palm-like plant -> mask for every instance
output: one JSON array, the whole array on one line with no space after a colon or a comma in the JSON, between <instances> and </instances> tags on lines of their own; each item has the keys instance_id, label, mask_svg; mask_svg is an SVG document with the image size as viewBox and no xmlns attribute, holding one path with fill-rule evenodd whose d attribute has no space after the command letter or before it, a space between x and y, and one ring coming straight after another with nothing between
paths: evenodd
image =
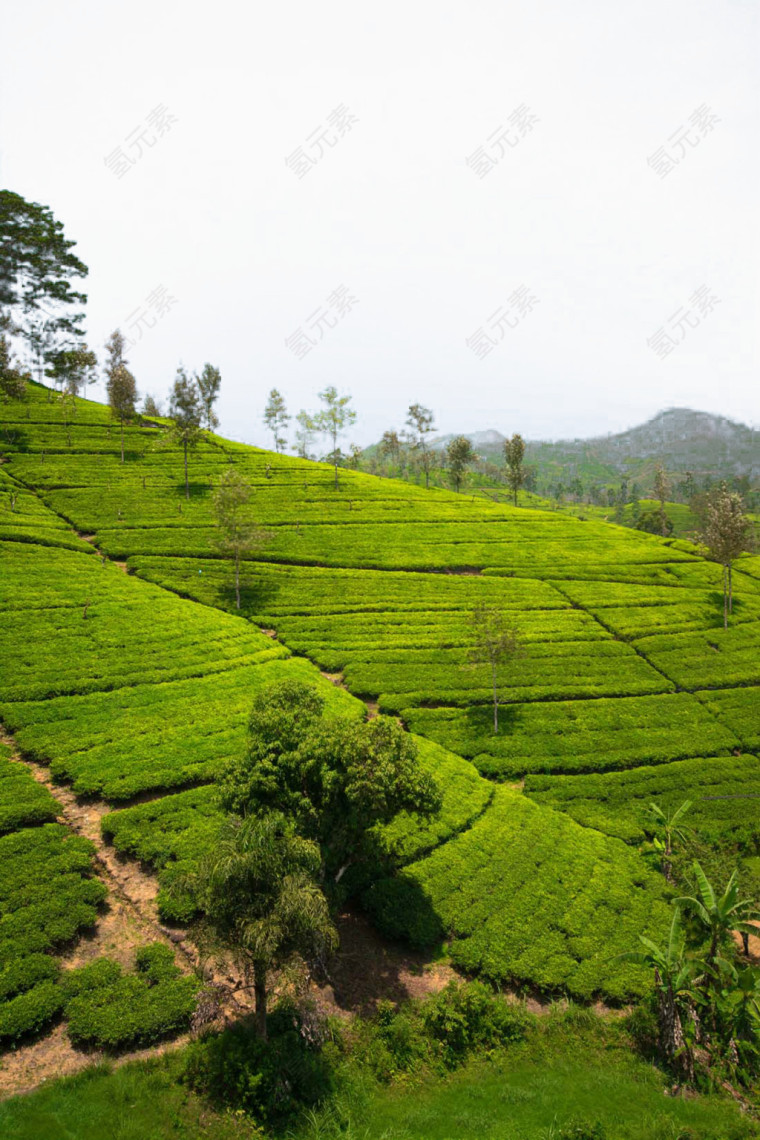
<instances>
[{"instance_id":1,"label":"palm-like plant","mask_svg":"<svg viewBox=\"0 0 760 1140\"><path fill-rule=\"evenodd\" d=\"M230 953L239 965L247 982L253 980L257 1033L266 1040L268 981L270 971L296 955L320 954L336 947L337 935L330 917L327 902L315 879L321 866L318 845L297 835L291 823L276 812L261 817L231 818L222 826L215 848L201 861L194 872L177 880L175 890L190 892L203 916L196 931L199 942Z\"/></svg>"},{"instance_id":2,"label":"palm-like plant","mask_svg":"<svg viewBox=\"0 0 760 1140\"><path fill-rule=\"evenodd\" d=\"M667 943L662 947L643 935L638 936L644 950L633 951L616 956L616 961L625 961L653 968L657 988L659 1041L661 1054L687 1080L693 1080L693 1056L684 1034L683 1015L688 1015L693 1003L693 985L700 980L696 976L696 964L687 956L686 943L679 911L674 909Z\"/></svg>"},{"instance_id":3,"label":"palm-like plant","mask_svg":"<svg viewBox=\"0 0 760 1140\"><path fill-rule=\"evenodd\" d=\"M681 825L681 821L692 805L692 801L686 800L675 810L666 812L655 803L650 803L649 811L653 827L661 833L655 836L653 841L655 848L661 854L661 868L667 881L672 883L672 855L674 838L685 843L688 837L688 830Z\"/></svg>"},{"instance_id":4,"label":"palm-like plant","mask_svg":"<svg viewBox=\"0 0 760 1140\"><path fill-rule=\"evenodd\" d=\"M732 872L722 896L717 894L698 861L694 861L693 868L699 896L683 896L674 900L675 905L685 908L695 916L710 940L706 961L714 975L718 964L720 949L728 943L733 932L760 935L760 910L751 900L739 898L738 869Z\"/></svg>"}]
</instances>

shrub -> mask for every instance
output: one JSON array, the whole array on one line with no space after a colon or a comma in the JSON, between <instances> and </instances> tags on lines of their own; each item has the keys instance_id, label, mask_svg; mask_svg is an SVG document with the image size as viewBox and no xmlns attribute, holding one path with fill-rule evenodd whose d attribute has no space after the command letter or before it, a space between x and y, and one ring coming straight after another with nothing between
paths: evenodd
<instances>
[{"instance_id":1,"label":"shrub","mask_svg":"<svg viewBox=\"0 0 760 1140\"><path fill-rule=\"evenodd\" d=\"M290 1002L283 1002L268 1016L269 1040L263 1042L248 1025L238 1024L220 1034L212 1035L191 1044L185 1053L184 1080L193 1090L205 1094L215 1105L244 1110L260 1121L274 1123L287 1120L298 1108L316 1104L331 1088L329 1054L314 1048L299 1011Z\"/></svg>"},{"instance_id":2,"label":"shrub","mask_svg":"<svg viewBox=\"0 0 760 1140\"><path fill-rule=\"evenodd\" d=\"M0 1043L16 1042L47 1027L60 1012L64 1002L63 995L59 986L53 981L44 981L30 989L18 994L0 1006Z\"/></svg>"},{"instance_id":3,"label":"shrub","mask_svg":"<svg viewBox=\"0 0 760 1140\"><path fill-rule=\"evenodd\" d=\"M447 1064L452 1065L458 1062L472 1049L478 1047L492 1048L524 1039L532 1019L525 1010L496 997L490 989L482 983L475 981L461 985L452 980L441 993L429 999L423 1006L423 1022L426 1030L433 1040L440 1044Z\"/></svg>"},{"instance_id":4,"label":"shrub","mask_svg":"<svg viewBox=\"0 0 760 1140\"><path fill-rule=\"evenodd\" d=\"M6 968L0 971L0 1002L4 1002L18 994L31 989L41 982L56 979L59 972L59 966L55 959L46 954L38 953L28 955L10 963Z\"/></svg>"},{"instance_id":5,"label":"shrub","mask_svg":"<svg viewBox=\"0 0 760 1140\"><path fill-rule=\"evenodd\" d=\"M69 1036L76 1045L114 1050L150 1044L180 1031L189 1025L200 985L197 979L183 976L174 964L172 950L161 944L151 944L138 951L135 974L124 975L117 963L104 958L70 973L64 981L65 1007Z\"/></svg>"}]
</instances>

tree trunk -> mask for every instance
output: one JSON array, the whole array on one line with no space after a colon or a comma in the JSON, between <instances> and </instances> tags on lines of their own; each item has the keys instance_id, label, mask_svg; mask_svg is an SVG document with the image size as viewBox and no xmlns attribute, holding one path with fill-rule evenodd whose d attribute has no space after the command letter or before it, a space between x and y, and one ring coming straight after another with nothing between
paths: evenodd
<instances>
[{"instance_id":1,"label":"tree trunk","mask_svg":"<svg viewBox=\"0 0 760 1140\"><path fill-rule=\"evenodd\" d=\"M494 665L492 663L492 676L493 698L494 726L494 734L498 734L498 701L496 677L496 670Z\"/></svg>"},{"instance_id":2,"label":"tree trunk","mask_svg":"<svg viewBox=\"0 0 760 1140\"><path fill-rule=\"evenodd\" d=\"M729 613L732 613L732 566L729 561L728 568L728 605Z\"/></svg>"},{"instance_id":3,"label":"tree trunk","mask_svg":"<svg viewBox=\"0 0 760 1140\"><path fill-rule=\"evenodd\" d=\"M514 490L514 505L516 508L518 504L517 499L517 487L514 487L513 492Z\"/></svg>"},{"instance_id":4,"label":"tree trunk","mask_svg":"<svg viewBox=\"0 0 760 1140\"><path fill-rule=\"evenodd\" d=\"M185 484L186 498L188 501L190 496L189 493L188 468L188 445L186 439L183 444L184 448L184 464Z\"/></svg>"},{"instance_id":5,"label":"tree trunk","mask_svg":"<svg viewBox=\"0 0 760 1140\"><path fill-rule=\"evenodd\" d=\"M658 988L658 1017L660 1050L664 1060L672 1066L681 1079L693 1082L693 1059L684 1037L680 1016L670 987L663 989L659 972L655 969L655 978Z\"/></svg>"},{"instance_id":6,"label":"tree trunk","mask_svg":"<svg viewBox=\"0 0 760 1140\"><path fill-rule=\"evenodd\" d=\"M256 1031L261 1040L267 1041L267 990L266 986L267 976L266 964L258 960L254 965L254 986L255 1008Z\"/></svg>"},{"instance_id":7,"label":"tree trunk","mask_svg":"<svg viewBox=\"0 0 760 1140\"><path fill-rule=\"evenodd\" d=\"M728 593L727 570L724 564L723 571L723 586L724 618L724 629L727 629L728 621Z\"/></svg>"},{"instance_id":8,"label":"tree trunk","mask_svg":"<svg viewBox=\"0 0 760 1140\"><path fill-rule=\"evenodd\" d=\"M121 463L124 464L124 422L122 417L121 422Z\"/></svg>"},{"instance_id":9,"label":"tree trunk","mask_svg":"<svg viewBox=\"0 0 760 1140\"><path fill-rule=\"evenodd\" d=\"M240 578L239 571L240 555L239 550L236 549L235 554L235 577L236 603L237 609L240 610Z\"/></svg>"}]
</instances>

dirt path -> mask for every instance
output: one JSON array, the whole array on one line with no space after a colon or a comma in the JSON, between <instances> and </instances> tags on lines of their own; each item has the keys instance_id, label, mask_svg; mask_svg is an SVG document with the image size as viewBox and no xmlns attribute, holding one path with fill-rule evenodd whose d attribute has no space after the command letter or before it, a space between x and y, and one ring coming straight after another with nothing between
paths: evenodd
<instances>
[{"instance_id":1,"label":"dirt path","mask_svg":"<svg viewBox=\"0 0 760 1140\"><path fill-rule=\"evenodd\" d=\"M75 833L92 841L96 849L94 861L96 871L109 890L95 929L83 933L72 948L58 956L63 969L76 968L104 955L114 958L126 970L131 969L137 947L152 941L162 941L176 950L175 959L182 972L191 973L195 965L195 951L189 943L179 942L159 922L156 906L157 880L134 863L123 860L103 842L99 823L110 807L104 801L80 802L69 788L54 784L47 769L18 755L12 738L0 729L0 741L13 748L13 758L24 765L39 783L47 787L60 805L59 820ZM83 1052L74 1048L66 1037L64 1027L59 1025L51 1033L32 1043L0 1056L0 1097L27 1091L43 1081L76 1072L105 1058L104 1054ZM146 1056L174 1045L168 1043L150 1050L143 1050L127 1056Z\"/></svg>"}]
</instances>

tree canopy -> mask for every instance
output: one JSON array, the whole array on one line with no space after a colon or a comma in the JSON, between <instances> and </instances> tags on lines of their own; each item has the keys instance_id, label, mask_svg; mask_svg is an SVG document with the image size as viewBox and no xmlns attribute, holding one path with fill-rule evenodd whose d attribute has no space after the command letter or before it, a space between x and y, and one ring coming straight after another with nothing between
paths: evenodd
<instances>
[{"instance_id":1,"label":"tree canopy","mask_svg":"<svg viewBox=\"0 0 760 1140\"><path fill-rule=\"evenodd\" d=\"M470 441L467 437L460 435L451 440L447 446L446 453L451 481L456 491L459 492L468 466L475 461L477 457Z\"/></svg>"},{"instance_id":2,"label":"tree canopy","mask_svg":"<svg viewBox=\"0 0 760 1140\"><path fill-rule=\"evenodd\" d=\"M351 863L378 856L372 827L390 820L401 810L428 814L439 807L440 794L433 778L420 767L413 738L391 717L379 716L367 723L325 715L324 699L312 685L290 679L273 685L255 696L249 724L249 741L246 755L229 763L219 777L223 807L238 814L259 810L278 810L292 819L300 832L320 845L325 872L336 884Z\"/></svg>"},{"instance_id":3,"label":"tree canopy","mask_svg":"<svg viewBox=\"0 0 760 1140\"><path fill-rule=\"evenodd\" d=\"M23 336L39 359L47 363L54 351L74 345L82 335L83 309L88 297L72 287L73 280L87 276L88 268L72 251L76 243L65 237L62 223L57 221L48 207L28 201L10 190L0 190L0 314L8 331Z\"/></svg>"},{"instance_id":4,"label":"tree canopy","mask_svg":"<svg viewBox=\"0 0 760 1140\"><path fill-rule=\"evenodd\" d=\"M356 422L356 413L349 405L351 401L351 395L340 396L335 386L329 386L319 393L319 398L323 403L324 407L311 418L312 429L330 436L332 445L331 458L334 465L335 479L335 488L338 488L338 475L339 455L338 440L348 427Z\"/></svg>"},{"instance_id":5,"label":"tree canopy","mask_svg":"<svg viewBox=\"0 0 760 1140\"><path fill-rule=\"evenodd\" d=\"M195 933L201 949L230 953L240 966L246 980L253 980L258 1035L267 1039L268 978L271 971L296 956L319 956L337 946L337 934L330 918L326 900L316 880L321 861L317 844L298 835L291 822L276 812L256 816L228 819L222 826L213 847L193 872L177 880L175 889L189 891L203 918Z\"/></svg>"},{"instance_id":6,"label":"tree canopy","mask_svg":"<svg viewBox=\"0 0 760 1140\"><path fill-rule=\"evenodd\" d=\"M169 413L172 423L170 431L171 438L182 446L184 457L185 496L189 500L188 449L196 446L202 435L202 420L204 412L201 396L196 377L190 377L181 365L177 371L171 394Z\"/></svg>"}]
</instances>

